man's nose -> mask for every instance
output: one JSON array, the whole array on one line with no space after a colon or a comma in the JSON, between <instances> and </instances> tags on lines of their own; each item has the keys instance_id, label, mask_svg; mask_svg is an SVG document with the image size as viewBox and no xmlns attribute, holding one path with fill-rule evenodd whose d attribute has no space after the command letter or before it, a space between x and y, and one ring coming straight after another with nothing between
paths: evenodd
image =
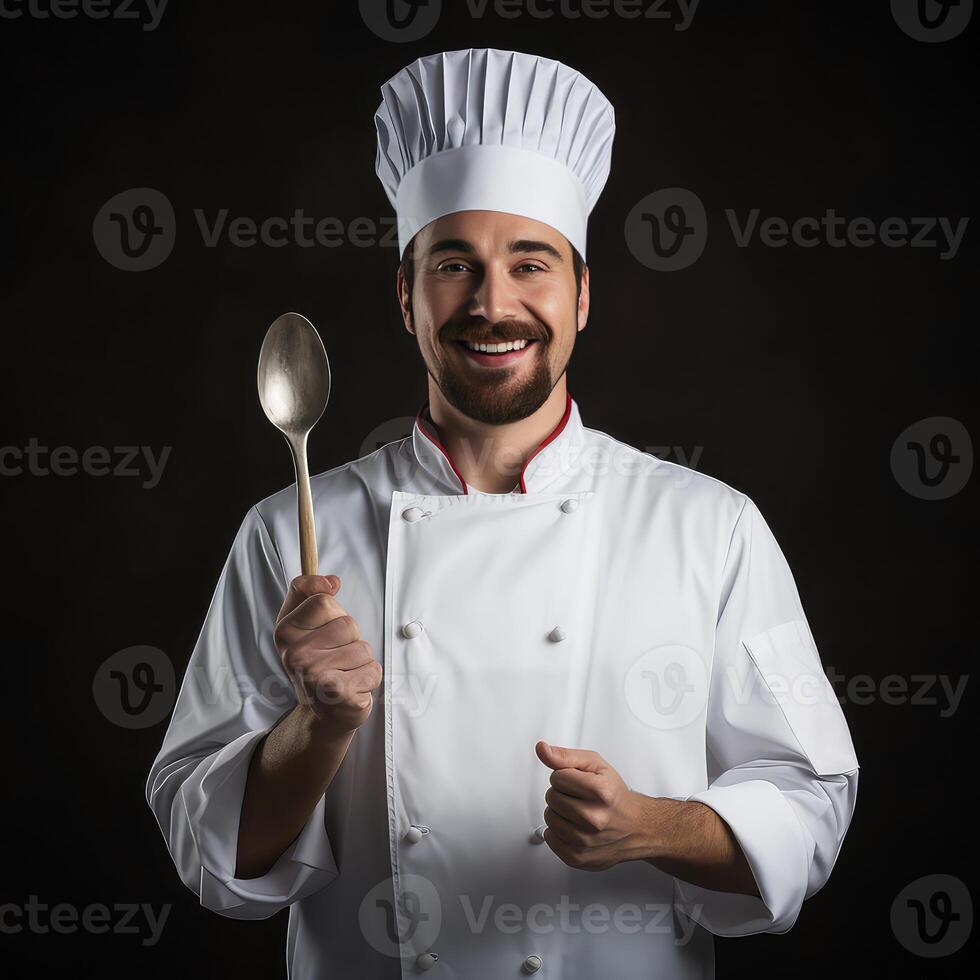
<instances>
[{"instance_id":1,"label":"man's nose","mask_svg":"<svg viewBox=\"0 0 980 980\"><path fill-rule=\"evenodd\" d=\"M468 312L475 317L481 317L492 323L508 318L519 317L521 308L514 285L505 271L486 269L471 299Z\"/></svg>"}]
</instances>

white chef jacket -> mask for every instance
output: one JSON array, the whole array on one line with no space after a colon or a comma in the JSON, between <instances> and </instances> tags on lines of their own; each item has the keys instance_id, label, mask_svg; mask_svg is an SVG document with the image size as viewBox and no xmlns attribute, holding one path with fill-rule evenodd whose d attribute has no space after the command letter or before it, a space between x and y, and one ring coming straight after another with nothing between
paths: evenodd
<instances>
[{"instance_id":1,"label":"white chef jacket","mask_svg":"<svg viewBox=\"0 0 980 980\"><path fill-rule=\"evenodd\" d=\"M148 777L147 797L182 879L209 909L234 918L259 920L289 906L287 958L291 978L442 978L488 980L531 975L568 980L707 977L714 974L713 937L789 930L805 900L827 882L855 806L858 764L844 717L825 675L788 565L753 501L718 480L640 451L585 426L570 395L561 422L525 464L513 493L491 494L466 485L441 444L426 405L419 411L411 436L313 478L321 573L342 576L341 601L384 666L384 681L371 716L357 732L337 775L297 838L267 874L251 880L235 879L239 820L250 757L258 742L296 702L272 640L276 614L299 563L294 486L263 500L247 513L221 574L159 755ZM640 794L703 802L730 825L758 882L761 898L698 888L637 860L598 873L569 868L540 840L550 772L533 753L537 740L598 751Z\"/></svg>"}]
</instances>

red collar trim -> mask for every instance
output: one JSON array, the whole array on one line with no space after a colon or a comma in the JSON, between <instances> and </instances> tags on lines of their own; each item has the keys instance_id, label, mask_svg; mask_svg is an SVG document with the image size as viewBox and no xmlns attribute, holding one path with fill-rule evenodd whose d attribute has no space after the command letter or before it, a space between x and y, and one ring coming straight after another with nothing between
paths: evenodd
<instances>
[{"instance_id":1,"label":"red collar trim","mask_svg":"<svg viewBox=\"0 0 980 980\"><path fill-rule=\"evenodd\" d=\"M421 431L442 453L461 485L464 494L468 493L467 485L447 450L440 440L435 422L431 422L433 431L429 431L429 421L423 417L428 409L429 403L427 399L419 409L416 416L416 423ZM572 399L570 393L566 391L566 406L562 417L554 429L535 449L523 464L519 479L521 492L526 494L525 472L532 459L562 433L571 415Z\"/></svg>"},{"instance_id":2,"label":"red collar trim","mask_svg":"<svg viewBox=\"0 0 980 980\"><path fill-rule=\"evenodd\" d=\"M423 413L427 412L429 404L427 399L419 409L416 416L416 423L421 431L442 453L456 476L459 480L464 494L468 494L468 489L465 481L459 472L450 455L439 439L437 434L431 433L428 430L426 421L423 417ZM432 426L438 432L433 421Z\"/></svg>"},{"instance_id":3,"label":"red collar trim","mask_svg":"<svg viewBox=\"0 0 980 980\"><path fill-rule=\"evenodd\" d=\"M566 391L566 404L564 413L558 424L548 437L542 442L538 446L525 462L520 475L520 485L522 493L527 493L525 482L525 472L528 465L535 456L558 436L562 432L566 425L571 414L572 400L570 394Z\"/></svg>"}]
</instances>

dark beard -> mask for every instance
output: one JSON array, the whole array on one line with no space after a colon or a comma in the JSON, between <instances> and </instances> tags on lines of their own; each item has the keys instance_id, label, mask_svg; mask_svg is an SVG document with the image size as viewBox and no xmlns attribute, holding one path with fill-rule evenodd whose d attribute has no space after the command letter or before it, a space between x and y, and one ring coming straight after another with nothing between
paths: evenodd
<instances>
[{"instance_id":1,"label":"dark beard","mask_svg":"<svg viewBox=\"0 0 980 980\"><path fill-rule=\"evenodd\" d=\"M513 321L508 321L495 329L491 328L483 332L487 337L494 336L505 340L528 335L537 339L536 346L543 348L529 352L536 360L530 375L517 389L511 384L500 384L488 379L485 384L473 383L472 374L466 377L454 370L452 364L444 363L440 375L435 380L446 401L467 417L486 424L501 425L519 421L531 415L543 405L553 390L565 367L553 379L544 349L549 342L546 331L541 326L528 329ZM452 338L466 331L449 328L442 333ZM444 336L443 343L456 343L456 339L448 339Z\"/></svg>"}]
</instances>

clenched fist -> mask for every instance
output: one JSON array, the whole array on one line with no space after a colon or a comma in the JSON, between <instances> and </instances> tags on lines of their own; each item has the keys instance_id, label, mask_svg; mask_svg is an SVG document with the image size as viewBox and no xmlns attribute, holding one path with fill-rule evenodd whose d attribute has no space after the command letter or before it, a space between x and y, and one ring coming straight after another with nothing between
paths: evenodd
<instances>
[{"instance_id":1,"label":"clenched fist","mask_svg":"<svg viewBox=\"0 0 980 980\"><path fill-rule=\"evenodd\" d=\"M596 751L557 746L541 741L534 746L539 759L552 770L546 798L544 841L564 863L579 870L602 871L626 861L643 860L668 874L707 889L760 897L759 886L736 837L726 822L711 808L700 802L649 796L630 790L618 772Z\"/></svg>"},{"instance_id":2,"label":"clenched fist","mask_svg":"<svg viewBox=\"0 0 980 980\"><path fill-rule=\"evenodd\" d=\"M592 871L605 870L621 862L648 857L649 843L644 834L645 815L640 795L632 792L615 769L595 751L555 746L540 740L534 747L539 759L553 770L545 797L547 805L544 814L547 829L543 838L554 853L565 863L574 868Z\"/></svg>"},{"instance_id":3,"label":"clenched fist","mask_svg":"<svg viewBox=\"0 0 980 980\"><path fill-rule=\"evenodd\" d=\"M312 713L324 735L333 738L352 733L368 719L373 706L373 692L380 686L383 672L381 664L374 658L370 645L360 637L359 626L335 598L340 588L340 579L337 575L323 576L299 576L294 579L278 616L275 631L275 643L285 669L293 685L298 701Z\"/></svg>"}]
</instances>

